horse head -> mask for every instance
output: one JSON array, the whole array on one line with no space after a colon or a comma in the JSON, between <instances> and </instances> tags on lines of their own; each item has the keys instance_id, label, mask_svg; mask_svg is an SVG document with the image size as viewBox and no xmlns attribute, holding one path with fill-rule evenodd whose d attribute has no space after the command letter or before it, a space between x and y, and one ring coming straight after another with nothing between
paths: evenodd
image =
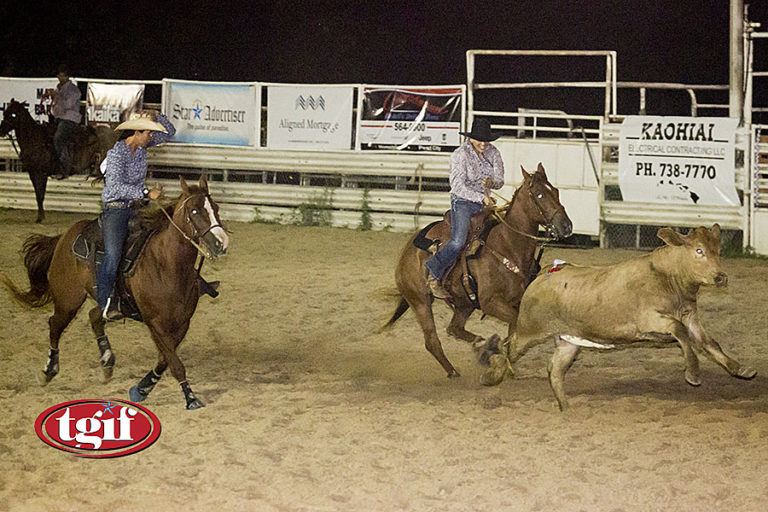
<instances>
[{"instance_id":1,"label":"horse head","mask_svg":"<svg viewBox=\"0 0 768 512\"><path fill-rule=\"evenodd\" d=\"M31 117L28 110L28 102L19 102L12 98L5 108L3 118L0 122L0 136L7 136L9 132L17 129L22 121L27 117Z\"/></svg>"},{"instance_id":2,"label":"horse head","mask_svg":"<svg viewBox=\"0 0 768 512\"><path fill-rule=\"evenodd\" d=\"M184 178L180 176L180 183L182 195L178 204L177 211L192 228L192 237L202 242L208 250L211 257L218 257L226 254L229 242L228 236L222 224L219 214L219 206L210 196L207 183L207 178L204 173L200 178L197 185L189 185Z\"/></svg>"},{"instance_id":3,"label":"horse head","mask_svg":"<svg viewBox=\"0 0 768 512\"><path fill-rule=\"evenodd\" d=\"M529 173L521 166L523 182L518 190L522 195L520 200L526 202L526 209L533 220L545 228L548 233L557 239L566 238L572 234L572 223L560 201L559 190L548 181L544 167L539 163L536 172Z\"/></svg>"}]
</instances>

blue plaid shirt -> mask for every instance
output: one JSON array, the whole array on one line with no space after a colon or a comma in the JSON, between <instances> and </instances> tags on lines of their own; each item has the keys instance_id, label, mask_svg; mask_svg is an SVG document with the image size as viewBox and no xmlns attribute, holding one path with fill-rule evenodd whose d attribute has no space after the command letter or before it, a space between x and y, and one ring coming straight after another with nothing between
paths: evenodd
<instances>
[{"instance_id":1,"label":"blue plaid shirt","mask_svg":"<svg viewBox=\"0 0 768 512\"><path fill-rule=\"evenodd\" d=\"M504 168L500 151L494 146L489 143L483 155L478 155L468 139L453 152L450 161L450 182L452 195L463 199L475 202L482 202L484 197L484 189L483 182L485 178L492 178L492 189L500 189L504 184Z\"/></svg>"},{"instance_id":2,"label":"blue plaid shirt","mask_svg":"<svg viewBox=\"0 0 768 512\"><path fill-rule=\"evenodd\" d=\"M126 201L141 199L144 195L144 182L147 171L147 148L138 147L134 153L124 139L116 143L107 153L105 168L105 184L102 196L103 203L119 200ZM168 133L153 131L147 147L155 146L167 141L176 133L175 128L165 115L159 114L156 120L165 127Z\"/></svg>"}]
</instances>

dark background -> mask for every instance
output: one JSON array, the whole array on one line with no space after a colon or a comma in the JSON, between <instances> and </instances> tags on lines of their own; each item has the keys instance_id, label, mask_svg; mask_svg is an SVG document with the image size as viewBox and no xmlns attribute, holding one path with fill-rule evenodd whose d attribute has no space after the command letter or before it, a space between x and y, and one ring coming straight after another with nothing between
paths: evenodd
<instances>
[{"instance_id":1,"label":"dark background","mask_svg":"<svg viewBox=\"0 0 768 512\"><path fill-rule=\"evenodd\" d=\"M255 81L307 83L456 84L466 83L466 49L593 49L618 51L618 80L728 85L729 0L563 1L420 1L194 2L5 2L0 15L0 76L52 77L59 63L68 62L74 76L99 78L144 79L176 78L221 81ZM602 60L528 59L513 58L479 63L478 78L482 81L603 80ZM602 113L600 94L569 90L489 94L487 101L495 106L561 108L573 113ZM649 113L666 113L688 107L686 93L671 93L671 100L649 92ZM768 0L751 0L750 18L763 24L762 30L768 30ZM757 69L768 70L768 50L756 54ZM765 87L755 91L756 103L767 104ZM636 97L621 100L630 111L637 102ZM727 92L711 101L727 102Z\"/></svg>"}]
</instances>

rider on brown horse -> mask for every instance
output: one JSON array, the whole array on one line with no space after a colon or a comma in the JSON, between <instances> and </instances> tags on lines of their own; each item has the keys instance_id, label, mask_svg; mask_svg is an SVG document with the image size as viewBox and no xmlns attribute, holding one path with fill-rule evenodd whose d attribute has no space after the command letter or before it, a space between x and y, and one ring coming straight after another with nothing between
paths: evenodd
<instances>
[{"instance_id":1,"label":"rider on brown horse","mask_svg":"<svg viewBox=\"0 0 768 512\"><path fill-rule=\"evenodd\" d=\"M450 168L451 202L451 237L425 265L427 269L427 282L433 297L441 299L449 299L450 295L441 284L442 279L455 262L465 245L472 216L482 210L487 188L500 189L504 184L504 168L500 152L491 142L499 138L500 134L491 132L490 124L486 119L475 118L470 132L459 132L468 139L452 153Z\"/></svg>"}]
</instances>

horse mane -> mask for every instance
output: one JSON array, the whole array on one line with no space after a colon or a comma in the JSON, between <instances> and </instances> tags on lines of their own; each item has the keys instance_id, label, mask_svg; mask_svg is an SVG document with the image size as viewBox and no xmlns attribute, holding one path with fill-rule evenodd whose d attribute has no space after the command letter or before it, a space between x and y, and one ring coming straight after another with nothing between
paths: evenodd
<instances>
[{"instance_id":1,"label":"horse mane","mask_svg":"<svg viewBox=\"0 0 768 512\"><path fill-rule=\"evenodd\" d=\"M169 224L168 216L173 217L174 210L181 197L181 196L169 202L164 200L163 203L154 203L146 207L138 209L137 216L140 226L145 229L155 232L163 231ZM168 215L163 213L164 210Z\"/></svg>"}]
</instances>

